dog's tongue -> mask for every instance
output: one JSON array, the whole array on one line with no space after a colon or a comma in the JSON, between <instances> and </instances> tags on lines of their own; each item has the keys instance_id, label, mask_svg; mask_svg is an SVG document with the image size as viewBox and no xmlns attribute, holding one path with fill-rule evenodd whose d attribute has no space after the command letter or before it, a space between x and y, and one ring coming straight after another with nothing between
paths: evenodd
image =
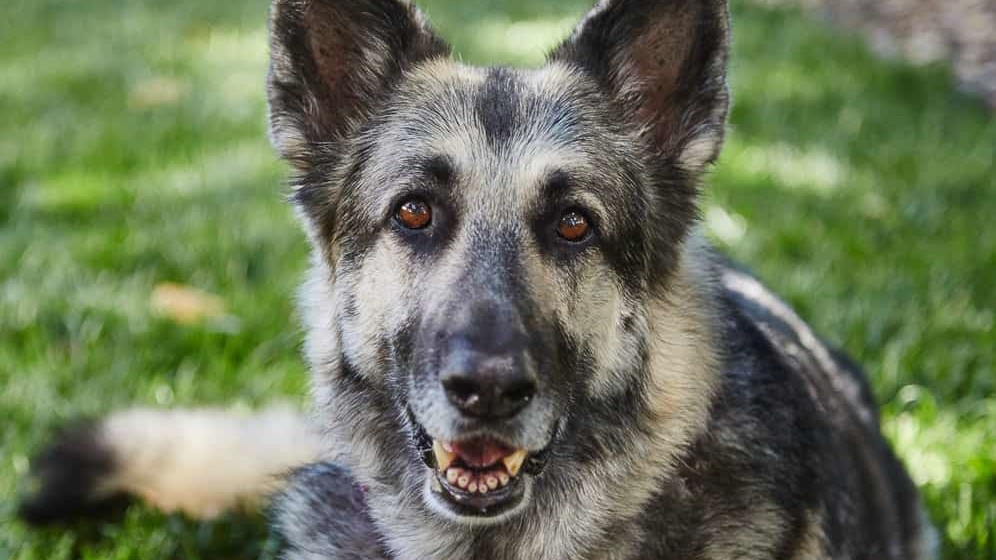
<instances>
[{"instance_id":1,"label":"dog's tongue","mask_svg":"<svg viewBox=\"0 0 996 560\"><path fill-rule=\"evenodd\" d=\"M489 439L480 438L472 440L451 444L452 450L467 466L479 468L489 466L496 463L506 456L512 453L513 450L505 446L500 443Z\"/></svg>"}]
</instances>

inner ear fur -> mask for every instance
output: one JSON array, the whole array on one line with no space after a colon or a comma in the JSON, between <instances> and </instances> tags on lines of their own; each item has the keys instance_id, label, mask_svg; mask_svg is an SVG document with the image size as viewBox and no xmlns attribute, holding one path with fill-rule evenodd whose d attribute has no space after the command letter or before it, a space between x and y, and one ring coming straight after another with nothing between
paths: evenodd
<instances>
[{"instance_id":1,"label":"inner ear fur","mask_svg":"<svg viewBox=\"0 0 996 560\"><path fill-rule=\"evenodd\" d=\"M603 0L582 21L569 39L550 55L550 60L575 65L594 77L627 111L635 126L640 127L659 154L688 171L697 172L717 157L722 143L729 103L726 73L729 44L729 17L726 2L722 0Z\"/></svg>"},{"instance_id":2,"label":"inner ear fur","mask_svg":"<svg viewBox=\"0 0 996 560\"><path fill-rule=\"evenodd\" d=\"M271 139L281 155L302 172L307 172L327 158L334 157L342 141L368 118L370 114L384 99L407 69L430 58L448 56L450 47L429 28L424 17L412 4L398 0L275 0L271 10L271 57L268 85Z\"/></svg>"}]
</instances>

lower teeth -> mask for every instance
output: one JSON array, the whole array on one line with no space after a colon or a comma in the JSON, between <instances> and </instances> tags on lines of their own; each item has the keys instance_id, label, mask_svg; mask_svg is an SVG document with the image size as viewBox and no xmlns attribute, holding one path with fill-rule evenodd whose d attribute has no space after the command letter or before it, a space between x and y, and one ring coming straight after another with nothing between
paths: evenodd
<instances>
[{"instance_id":1,"label":"lower teeth","mask_svg":"<svg viewBox=\"0 0 996 560\"><path fill-rule=\"evenodd\" d=\"M511 478L507 473L501 472L486 472L482 473L471 471L457 467L452 467L446 470L445 477L447 482L471 493L479 493L483 494L501 487L505 487L510 482Z\"/></svg>"}]
</instances>

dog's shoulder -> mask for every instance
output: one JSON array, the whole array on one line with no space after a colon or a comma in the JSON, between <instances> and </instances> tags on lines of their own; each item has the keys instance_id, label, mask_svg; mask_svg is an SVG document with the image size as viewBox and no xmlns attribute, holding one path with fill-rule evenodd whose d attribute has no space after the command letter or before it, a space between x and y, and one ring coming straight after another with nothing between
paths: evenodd
<instances>
[{"instance_id":1,"label":"dog's shoulder","mask_svg":"<svg viewBox=\"0 0 996 560\"><path fill-rule=\"evenodd\" d=\"M827 401L839 421L850 421L856 417L866 427L877 433L878 427L877 405L866 375L858 365L844 353L821 339L805 321L785 302L776 295L746 269L729 260L718 259L717 274L722 288L720 302L723 317L727 319L723 334L740 344L734 347L733 357L741 363L746 353L749 358L765 353L768 362L777 361L799 382L804 383L808 392L820 401Z\"/></svg>"},{"instance_id":2,"label":"dog's shoulder","mask_svg":"<svg viewBox=\"0 0 996 560\"><path fill-rule=\"evenodd\" d=\"M822 341L797 314L750 273L718 256L714 268L718 284L716 307L717 326L716 341L722 360L722 382L713 404L708 427L690 450L680 477L663 488L648 522L647 533L669 535L665 552L699 553L710 550L749 550L775 557L802 558L844 555L850 557L915 558L924 517L914 487L881 434L874 396L864 372L845 354ZM673 518L668 511L701 512L700 517ZM837 550L838 543L846 543L847 550Z\"/></svg>"}]
</instances>

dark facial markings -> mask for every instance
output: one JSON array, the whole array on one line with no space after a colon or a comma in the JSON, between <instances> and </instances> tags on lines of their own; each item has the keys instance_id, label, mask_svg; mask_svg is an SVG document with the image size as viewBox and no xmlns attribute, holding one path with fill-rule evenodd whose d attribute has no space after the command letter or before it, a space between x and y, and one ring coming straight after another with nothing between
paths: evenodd
<instances>
[{"instance_id":1,"label":"dark facial markings","mask_svg":"<svg viewBox=\"0 0 996 560\"><path fill-rule=\"evenodd\" d=\"M561 261L576 255L595 243L598 231L595 226L594 212L585 206L574 191L579 187L579 183L573 179L569 173L563 170L557 170L549 174L539 191L534 210L538 217L535 225L538 237L550 247L554 257Z\"/></svg>"},{"instance_id":2,"label":"dark facial markings","mask_svg":"<svg viewBox=\"0 0 996 560\"><path fill-rule=\"evenodd\" d=\"M417 157L399 161L396 165L400 169L397 173L399 183L404 185L395 196L390 206L390 214L387 221L387 229L393 230L415 253L422 256L436 252L447 245L458 219L452 191L456 177L456 171L450 159L441 154L428 157Z\"/></svg>"},{"instance_id":3,"label":"dark facial markings","mask_svg":"<svg viewBox=\"0 0 996 560\"><path fill-rule=\"evenodd\" d=\"M429 249L431 245L447 241L441 236L454 233L450 226L444 231L437 227L437 221L443 226L455 221L460 210L458 202L451 192L443 193L431 185L425 190L419 189L399 195L393 205L392 222L404 239L418 243L422 249ZM537 204L539 215L535 221L535 234L543 244L550 245L558 260L575 256L593 244L597 235L596 225L591 212L567 194L562 192L555 197ZM471 212L466 226L472 228L475 236L488 236L495 233L495 228L506 229L501 220L485 215L477 215ZM512 201L498 203L505 213L514 214L516 210ZM455 173L451 168L436 170L448 177ZM431 183L438 181L437 172L433 172ZM508 231L494 238L496 244L499 237L507 237ZM558 171L557 177L564 175ZM527 214L535 210L527 209Z\"/></svg>"},{"instance_id":4,"label":"dark facial markings","mask_svg":"<svg viewBox=\"0 0 996 560\"><path fill-rule=\"evenodd\" d=\"M379 171L383 188L396 191L383 213L388 227L365 220L369 206L343 204L340 220L350 220L353 233L372 225L395 241L423 266L433 266L462 230L487 238L498 228L512 227L521 233L530 231L544 259L580 281L590 257L596 256L614 271L632 294L658 281L664 283L675 265L674 252L693 216L687 209L694 206L694 189L668 165L652 163L630 153L623 159L614 151L626 133L617 124L605 119L601 108L605 100L594 90L568 95L554 87L537 91L528 77L510 69L486 69L482 79L456 83L452 89L437 88L432 95L405 90L396 103L409 108L402 112L388 111L375 118L374 129L393 130L402 141L396 161L383 160L388 152L378 149L364 151L369 160L355 163L362 168L352 176L362 176L367 165ZM498 172L490 167L505 158L540 156L549 148L571 152L586 161L584 168L575 168L567 161L544 178L520 178L537 183L529 201L494 199L483 208L470 207L483 196L505 196L487 182ZM447 135L459 130L480 131L480 143L464 144L469 151L446 152ZM424 152L417 141L422 137L426 148L441 139L440 152ZM345 245L354 245L355 234L345 233L340 239ZM399 210L406 215L406 227L399 226ZM375 130L364 138L385 138ZM524 192L525 185L514 185L515 192ZM473 119L465 124L458 122L463 118ZM410 197L415 204L404 207Z\"/></svg>"},{"instance_id":5,"label":"dark facial markings","mask_svg":"<svg viewBox=\"0 0 996 560\"><path fill-rule=\"evenodd\" d=\"M502 68L493 68L488 71L487 77L477 93L475 104L475 115L489 145L494 149L508 143L511 139L516 128L522 126L523 116L519 108L520 104L520 95L519 86L514 79L512 71Z\"/></svg>"},{"instance_id":6,"label":"dark facial markings","mask_svg":"<svg viewBox=\"0 0 996 560\"><path fill-rule=\"evenodd\" d=\"M450 156L439 154L423 158L412 158L396 165L407 170L397 172L399 182L406 185L394 199L391 208L390 222L402 237L421 250L431 250L433 245L446 241L444 235L454 233L452 226L443 231L438 226L452 225L460 213L473 215L472 209L461 208L458 179L460 175ZM526 208L524 214L525 223L535 223L535 233L545 245L554 245L554 252L560 252L559 257L569 257L577 254L593 242L596 232L595 222L590 211L571 194L573 184L568 173L561 169L549 174L535 202ZM493 220L487 216L476 215L468 225L476 232L485 232L502 225L497 217ZM503 208L502 214L512 215L516 213L515 200L500 201L496 208ZM532 219L527 216L539 213L539 219ZM405 179L405 175L411 175L412 179Z\"/></svg>"},{"instance_id":7,"label":"dark facial markings","mask_svg":"<svg viewBox=\"0 0 996 560\"><path fill-rule=\"evenodd\" d=\"M454 181L455 175L455 171L453 163L448 157L441 155L436 155L423 160L419 166L425 176L433 180L436 184L449 185Z\"/></svg>"}]
</instances>

